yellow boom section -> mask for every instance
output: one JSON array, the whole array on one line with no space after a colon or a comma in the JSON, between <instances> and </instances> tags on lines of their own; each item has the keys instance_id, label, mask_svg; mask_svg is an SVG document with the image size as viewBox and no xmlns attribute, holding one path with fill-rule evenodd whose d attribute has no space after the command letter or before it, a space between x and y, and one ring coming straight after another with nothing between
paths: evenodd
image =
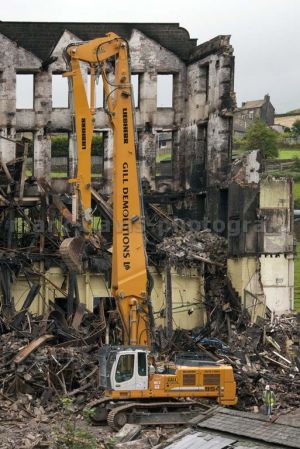
<instances>
[{"instance_id":1,"label":"yellow boom section","mask_svg":"<svg viewBox=\"0 0 300 449\"><path fill-rule=\"evenodd\" d=\"M67 53L70 59L70 70L64 76L70 76L73 82L74 108L78 155L77 178L72 181L78 184L83 212L83 225L85 230L89 231L90 227L91 193L91 148L93 128L95 72L101 72L104 88L106 103L114 135L113 170L113 238L112 271L112 294L115 298L122 322L124 333L124 344L141 345L151 346L150 340L147 286L147 270L140 191L136 160L132 90L130 75L128 45L126 41L112 32L105 36L88 42L71 45L67 48ZM89 107L79 62L85 62L89 64L91 69L91 102ZM108 59L114 62L114 79L107 79L105 65Z\"/></svg>"}]
</instances>

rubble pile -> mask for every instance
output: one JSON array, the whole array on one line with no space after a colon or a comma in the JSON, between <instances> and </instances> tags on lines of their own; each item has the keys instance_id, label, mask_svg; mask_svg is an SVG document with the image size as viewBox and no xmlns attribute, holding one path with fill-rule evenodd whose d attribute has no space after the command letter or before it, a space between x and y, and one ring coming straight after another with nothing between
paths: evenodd
<instances>
[{"instance_id":1,"label":"rubble pile","mask_svg":"<svg viewBox=\"0 0 300 449\"><path fill-rule=\"evenodd\" d=\"M26 340L16 338L11 334L7 334L6 338L2 338L0 350L1 354L0 379L1 385L1 390L4 394L15 395L19 393L25 393L30 395L34 398L40 398L43 403L47 403L57 396L65 395L72 396L81 392L96 388L97 374L97 361L95 355L97 351L97 346L68 347L52 346L41 347L27 356L24 351L30 347Z\"/></svg>"},{"instance_id":2,"label":"rubble pile","mask_svg":"<svg viewBox=\"0 0 300 449\"><path fill-rule=\"evenodd\" d=\"M157 245L157 250L166 256L170 261L177 265L181 263L186 266L187 265L197 266L201 262L203 262L221 267L226 267L227 244L226 240L208 229L204 229L199 231L189 230L185 231L177 228L177 230L169 237L165 237L163 241Z\"/></svg>"},{"instance_id":3,"label":"rubble pile","mask_svg":"<svg viewBox=\"0 0 300 449\"><path fill-rule=\"evenodd\" d=\"M242 410L251 410L262 405L262 393L266 385L270 384L276 393L277 409L287 411L295 407L300 407L300 314L292 314L279 317L277 316L269 320L260 319L257 324L242 322L230 325L230 335L220 331L217 337L207 336L210 325L205 328L192 331L176 330L168 347L168 352L171 358L176 351L204 352L208 359L229 363L233 366L238 389L239 401L237 407Z\"/></svg>"},{"instance_id":4,"label":"rubble pile","mask_svg":"<svg viewBox=\"0 0 300 449\"><path fill-rule=\"evenodd\" d=\"M229 357L228 361L234 366L239 389L239 408L247 409L251 406L260 405L259 400L262 396L262 391L266 384L270 384L276 393L277 403L277 408L287 410L291 408L300 406L300 325L300 315L288 315L280 317L276 317L272 320L249 326L242 334L234 331L231 337L230 346L233 357Z\"/></svg>"},{"instance_id":5,"label":"rubble pile","mask_svg":"<svg viewBox=\"0 0 300 449\"><path fill-rule=\"evenodd\" d=\"M105 327L96 315L87 312L82 309L80 316L81 322L74 322L75 317L70 325L56 312L52 312L46 320L41 317L33 317L27 313L28 321L20 329L12 328L6 323L6 333L1 334L0 345L0 396L4 399L16 398L25 394L30 398L29 402L34 408L38 404L49 407L53 403L54 408L56 399L63 396L72 397L79 401L87 401L97 389L98 367L97 355L102 333Z\"/></svg>"},{"instance_id":6,"label":"rubble pile","mask_svg":"<svg viewBox=\"0 0 300 449\"><path fill-rule=\"evenodd\" d=\"M99 316L88 312L79 304L72 320L67 320L62 312L56 308L43 316L34 316L28 312L20 317L14 313L0 315L0 435L4 432L4 441L0 438L0 449L11 449L17 447L21 449L28 449L36 447L53 447L56 429L59 428L59 434L63 433L70 416L65 416L64 402L65 398L72 403L74 410L71 420L77 420L79 428L88 426L80 413L95 396L98 389L98 364L97 355L105 325ZM108 435L98 430L96 437L98 442L105 441ZM88 428L89 433L93 430Z\"/></svg>"}]
</instances>

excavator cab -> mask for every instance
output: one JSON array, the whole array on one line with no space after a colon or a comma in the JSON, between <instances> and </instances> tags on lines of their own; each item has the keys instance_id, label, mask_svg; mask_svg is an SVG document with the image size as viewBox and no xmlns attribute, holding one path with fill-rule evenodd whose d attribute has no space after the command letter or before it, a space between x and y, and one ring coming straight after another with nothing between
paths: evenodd
<instances>
[{"instance_id":1,"label":"excavator cab","mask_svg":"<svg viewBox=\"0 0 300 449\"><path fill-rule=\"evenodd\" d=\"M106 390L123 391L148 390L148 362L147 358L148 352L147 347L143 346L105 346L100 349L99 355L100 375L100 387Z\"/></svg>"}]
</instances>

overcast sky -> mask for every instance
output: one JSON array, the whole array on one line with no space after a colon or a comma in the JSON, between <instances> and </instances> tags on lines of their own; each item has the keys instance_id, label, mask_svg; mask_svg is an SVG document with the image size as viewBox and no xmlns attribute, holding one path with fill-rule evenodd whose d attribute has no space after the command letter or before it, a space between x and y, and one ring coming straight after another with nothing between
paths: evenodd
<instances>
[{"instance_id":1,"label":"overcast sky","mask_svg":"<svg viewBox=\"0 0 300 449\"><path fill-rule=\"evenodd\" d=\"M236 58L235 83L238 105L243 101L263 98L266 93L270 94L272 102L278 113L300 108L300 0L150 0L113 0L1 0L1 21L51 21L136 22L178 22L189 31L191 38L198 38L198 44L220 34L230 34Z\"/></svg>"}]
</instances>

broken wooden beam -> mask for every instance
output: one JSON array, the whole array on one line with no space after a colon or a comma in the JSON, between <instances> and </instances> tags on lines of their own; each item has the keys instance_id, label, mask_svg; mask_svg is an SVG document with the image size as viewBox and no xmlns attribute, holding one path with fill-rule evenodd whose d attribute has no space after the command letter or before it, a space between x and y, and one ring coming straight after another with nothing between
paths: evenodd
<instances>
[{"instance_id":1,"label":"broken wooden beam","mask_svg":"<svg viewBox=\"0 0 300 449\"><path fill-rule=\"evenodd\" d=\"M26 313L30 307L33 301L39 292L41 285L36 283L31 286L31 287L24 302L20 312L15 316L11 323L11 327L19 328L24 318Z\"/></svg>"},{"instance_id":2,"label":"broken wooden beam","mask_svg":"<svg viewBox=\"0 0 300 449\"><path fill-rule=\"evenodd\" d=\"M41 336L32 341L26 346L20 350L18 354L15 356L14 361L17 365L23 361L33 352L46 342L54 338L54 336L52 335L47 334L42 336Z\"/></svg>"}]
</instances>

